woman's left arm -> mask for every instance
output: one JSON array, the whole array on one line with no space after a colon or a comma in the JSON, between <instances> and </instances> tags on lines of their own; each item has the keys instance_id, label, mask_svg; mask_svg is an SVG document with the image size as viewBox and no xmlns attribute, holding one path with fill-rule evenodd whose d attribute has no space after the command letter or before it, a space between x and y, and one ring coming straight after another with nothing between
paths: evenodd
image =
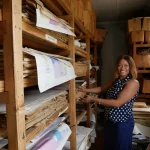
<instances>
[{"instance_id":1,"label":"woman's left arm","mask_svg":"<svg viewBox=\"0 0 150 150\"><path fill-rule=\"evenodd\" d=\"M105 106L115 107L119 107L126 103L127 102L136 95L137 92L139 88L139 82L136 80L131 80L127 82L125 87L124 88L120 93L118 96L119 97L115 100L116 99L106 99L108 100L99 98L94 98L90 96L86 96L88 97L84 99L83 98L84 102L88 102L93 101L91 102L96 102Z\"/></svg>"}]
</instances>

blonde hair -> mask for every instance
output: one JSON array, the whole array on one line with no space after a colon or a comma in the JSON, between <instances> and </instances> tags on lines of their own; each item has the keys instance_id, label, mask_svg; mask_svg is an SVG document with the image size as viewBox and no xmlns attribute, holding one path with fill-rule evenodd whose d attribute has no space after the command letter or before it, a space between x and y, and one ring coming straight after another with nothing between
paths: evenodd
<instances>
[{"instance_id":1,"label":"blonde hair","mask_svg":"<svg viewBox=\"0 0 150 150\"><path fill-rule=\"evenodd\" d=\"M130 75L132 79L136 79L137 77L137 71L135 63L132 57L128 55L122 55L117 59L116 63L115 76L116 79L119 75L118 72L118 68L117 70L119 62L123 59L127 61L129 65L129 75Z\"/></svg>"}]
</instances>

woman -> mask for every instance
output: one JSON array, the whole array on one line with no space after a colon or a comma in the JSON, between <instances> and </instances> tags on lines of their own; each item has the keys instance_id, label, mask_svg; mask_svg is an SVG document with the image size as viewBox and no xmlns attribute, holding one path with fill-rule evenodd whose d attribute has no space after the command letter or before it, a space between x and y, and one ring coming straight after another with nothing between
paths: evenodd
<instances>
[{"instance_id":1,"label":"woman","mask_svg":"<svg viewBox=\"0 0 150 150\"><path fill-rule=\"evenodd\" d=\"M99 93L103 92L107 90L107 99L95 98L91 96L87 96L84 98L82 98L82 101L87 103L90 102L96 102L102 105L107 106L106 109L106 122L105 129L104 146L104 150L132 150L132 134L134 125L134 121L132 111L132 107L135 100L138 94L139 88L139 83L136 79L137 77L137 73L134 61L133 61L132 57L131 57L127 55L123 55L118 58L116 65L116 71L115 78L111 81L102 87L98 87L90 89L84 89L83 87L79 87L80 92L81 91L93 93Z\"/></svg>"}]
</instances>

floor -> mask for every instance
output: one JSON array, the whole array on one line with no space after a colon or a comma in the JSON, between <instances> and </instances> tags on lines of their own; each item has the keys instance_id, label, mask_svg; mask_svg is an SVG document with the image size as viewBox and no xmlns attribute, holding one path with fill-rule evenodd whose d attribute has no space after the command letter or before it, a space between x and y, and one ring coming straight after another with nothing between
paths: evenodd
<instances>
[{"instance_id":1,"label":"floor","mask_svg":"<svg viewBox=\"0 0 150 150\"><path fill-rule=\"evenodd\" d=\"M89 150L102 150L103 149L104 135L104 130L102 129L103 130L98 130L96 131L97 135L96 140L95 138L95 143L92 144Z\"/></svg>"},{"instance_id":2,"label":"floor","mask_svg":"<svg viewBox=\"0 0 150 150\"><path fill-rule=\"evenodd\" d=\"M104 123L105 125L104 120L105 122L104 112L99 113L101 112L99 112L97 115L97 121L96 130L96 134L95 143L92 143L92 144L89 150L103 150L104 135ZM103 109L103 108L104 107L100 108Z\"/></svg>"}]
</instances>

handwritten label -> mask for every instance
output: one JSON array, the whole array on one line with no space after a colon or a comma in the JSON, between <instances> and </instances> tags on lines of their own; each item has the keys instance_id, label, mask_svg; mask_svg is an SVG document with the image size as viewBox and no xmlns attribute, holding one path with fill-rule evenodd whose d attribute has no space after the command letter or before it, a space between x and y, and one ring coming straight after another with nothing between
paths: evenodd
<instances>
[{"instance_id":1,"label":"handwritten label","mask_svg":"<svg viewBox=\"0 0 150 150\"><path fill-rule=\"evenodd\" d=\"M47 40L56 44L57 44L57 39L55 39L55 38L51 36L46 34L45 36L46 40Z\"/></svg>"}]
</instances>

